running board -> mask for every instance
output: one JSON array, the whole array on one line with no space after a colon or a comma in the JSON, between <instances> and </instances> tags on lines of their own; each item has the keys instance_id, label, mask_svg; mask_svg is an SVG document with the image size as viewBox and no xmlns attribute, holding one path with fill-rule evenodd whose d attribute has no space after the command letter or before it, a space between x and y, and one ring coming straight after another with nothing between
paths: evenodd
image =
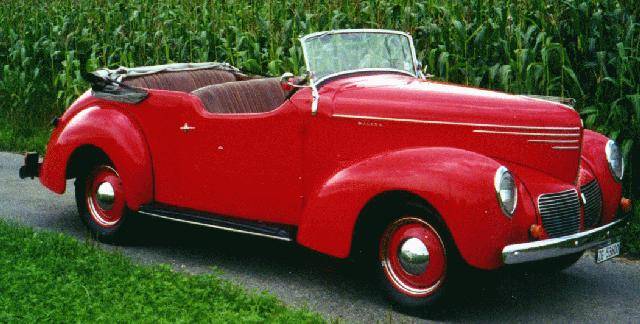
<instances>
[{"instance_id":1,"label":"running board","mask_svg":"<svg viewBox=\"0 0 640 324\"><path fill-rule=\"evenodd\" d=\"M264 237L285 241L293 241L295 231L293 226L271 224L254 221L238 219L212 214L162 205L153 204L151 205L145 205L141 206L138 212L142 214L157 218L178 222L223 230L238 233Z\"/></svg>"}]
</instances>

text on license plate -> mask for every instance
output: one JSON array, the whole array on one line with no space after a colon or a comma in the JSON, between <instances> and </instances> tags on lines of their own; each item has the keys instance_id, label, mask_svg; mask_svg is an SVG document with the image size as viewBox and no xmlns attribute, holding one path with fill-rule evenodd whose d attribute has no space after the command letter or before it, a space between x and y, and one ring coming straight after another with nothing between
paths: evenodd
<instances>
[{"instance_id":1,"label":"text on license plate","mask_svg":"<svg viewBox=\"0 0 640 324\"><path fill-rule=\"evenodd\" d=\"M620 246L621 246L620 242L616 242L603 247L602 247L597 250L596 257L596 263L600 263L604 261L608 260L620 254Z\"/></svg>"}]
</instances>

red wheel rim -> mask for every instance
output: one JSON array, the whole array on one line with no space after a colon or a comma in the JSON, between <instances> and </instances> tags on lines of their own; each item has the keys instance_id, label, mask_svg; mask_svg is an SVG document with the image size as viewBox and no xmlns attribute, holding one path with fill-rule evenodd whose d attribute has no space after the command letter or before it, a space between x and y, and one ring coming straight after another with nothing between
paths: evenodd
<instances>
[{"instance_id":1,"label":"red wheel rim","mask_svg":"<svg viewBox=\"0 0 640 324\"><path fill-rule=\"evenodd\" d=\"M123 192L122 183L117 172L112 167L106 166L101 166L94 170L87 179L86 190L85 194L87 207L90 215L94 222L99 226L107 228L115 226L122 218L125 206Z\"/></svg>"},{"instance_id":2,"label":"red wheel rim","mask_svg":"<svg viewBox=\"0 0 640 324\"><path fill-rule=\"evenodd\" d=\"M386 277L396 290L411 297L425 297L433 294L442 284L446 274L446 251L442 239L434 228L429 224L421 219L413 217L404 217L387 226L381 238L379 258Z\"/></svg>"}]
</instances>

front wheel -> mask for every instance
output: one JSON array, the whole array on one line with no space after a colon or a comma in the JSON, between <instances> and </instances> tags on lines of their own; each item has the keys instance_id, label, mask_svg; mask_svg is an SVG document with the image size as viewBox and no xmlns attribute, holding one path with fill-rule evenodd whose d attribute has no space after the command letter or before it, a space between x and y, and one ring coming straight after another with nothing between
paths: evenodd
<instances>
[{"instance_id":1,"label":"front wheel","mask_svg":"<svg viewBox=\"0 0 640 324\"><path fill-rule=\"evenodd\" d=\"M120 243L124 241L128 238L128 233L132 225L131 212L126 206L124 194L125 190L119 175L113 166L105 164L100 164L93 167L87 172L76 179L75 184L75 193L77 206L80 217L95 238L103 242L110 243Z\"/></svg>"},{"instance_id":2,"label":"front wheel","mask_svg":"<svg viewBox=\"0 0 640 324\"><path fill-rule=\"evenodd\" d=\"M440 298L444 290L447 278L448 255L443 238L434 225L422 218L411 216L403 216L389 223L384 230L379 240L378 264L377 268L379 280L388 297L400 307L408 309L415 309L431 305Z\"/></svg>"}]
</instances>

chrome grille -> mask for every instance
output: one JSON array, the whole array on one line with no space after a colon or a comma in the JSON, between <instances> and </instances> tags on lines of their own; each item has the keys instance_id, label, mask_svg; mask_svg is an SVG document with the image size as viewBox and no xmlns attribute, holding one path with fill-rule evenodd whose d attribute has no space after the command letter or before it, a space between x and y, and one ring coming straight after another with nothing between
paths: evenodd
<instances>
[{"instance_id":1,"label":"chrome grille","mask_svg":"<svg viewBox=\"0 0 640 324\"><path fill-rule=\"evenodd\" d=\"M560 192L540 195L538 199L538 206L542 221L543 226L545 230L550 237L558 237L573 234L578 232L580 227L580 203L576 189L572 189Z\"/></svg>"},{"instance_id":2,"label":"chrome grille","mask_svg":"<svg viewBox=\"0 0 640 324\"><path fill-rule=\"evenodd\" d=\"M581 192L584 196L585 200L584 211L584 221L585 227L593 227L599 223L601 217L602 203L602 197L600 187L599 189L598 181L594 180L589 183L581 187Z\"/></svg>"}]
</instances>

